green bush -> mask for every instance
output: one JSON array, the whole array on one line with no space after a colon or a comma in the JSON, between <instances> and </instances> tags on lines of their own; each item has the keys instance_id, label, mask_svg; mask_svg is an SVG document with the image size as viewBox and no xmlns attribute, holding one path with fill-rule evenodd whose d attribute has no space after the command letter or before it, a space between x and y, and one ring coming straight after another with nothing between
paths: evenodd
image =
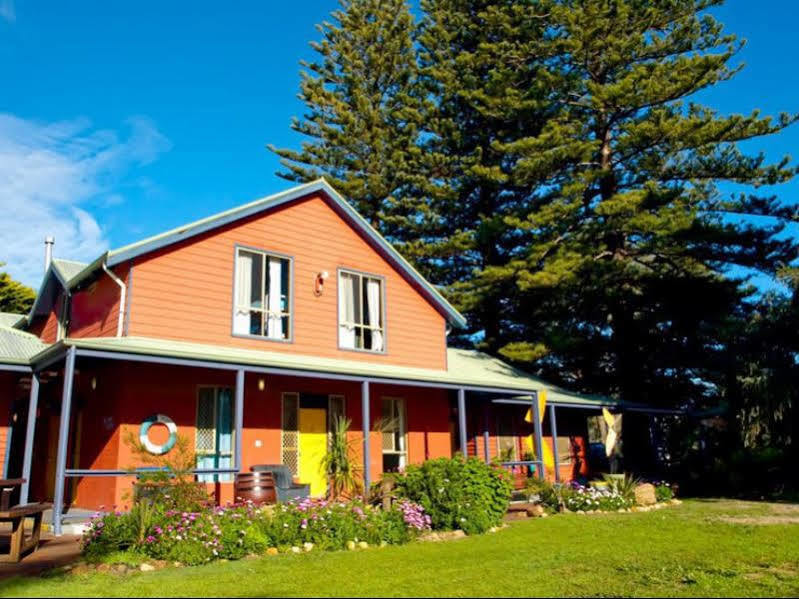
<instances>
[{"instance_id":1,"label":"green bush","mask_svg":"<svg viewBox=\"0 0 799 599\"><path fill-rule=\"evenodd\" d=\"M512 491L509 474L501 467L487 464L476 458L465 459L458 456L452 459L444 458L427 461L420 465L409 466L404 475L395 477L395 494L421 505L430 517L433 528L445 530L461 529L468 534L481 533L500 523L507 510Z\"/></svg>"},{"instance_id":2,"label":"green bush","mask_svg":"<svg viewBox=\"0 0 799 599\"><path fill-rule=\"evenodd\" d=\"M560 504L560 496L557 487L547 480L536 477L531 477L527 482L525 490L529 501L542 505L543 507L553 511L558 511Z\"/></svg>"},{"instance_id":3,"label":"green bush","mask_svg":"<svg viewBox=\"0 0 799 599\"><path fill-rule=\"evenodd\" d=\"M668 483L659 483L655 485L655 494L657 502L662 502L671 500L675 496L671 487Z\"/></svg>"}]
</instances>

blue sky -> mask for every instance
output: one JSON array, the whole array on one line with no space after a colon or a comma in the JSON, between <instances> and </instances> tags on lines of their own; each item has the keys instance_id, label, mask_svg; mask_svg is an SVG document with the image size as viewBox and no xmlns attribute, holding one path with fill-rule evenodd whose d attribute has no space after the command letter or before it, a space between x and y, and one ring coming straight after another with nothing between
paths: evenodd
<instances>
[{"instance_id":1,"label":"blue sky","mask_svg":"<svg viewBox=\"0 0 799 599\"><path fill-rule=\"evenodd\" d=\"M205 2L44 2L32 0L0 0L0 202L11 223L0 230L0 259L13 276L35 286L41 273L42 239L46 233L56 234L56 256L88 261L108 247L115 247L290 186L274 175L279 163L264 145L297 146L300 139L288 129L291 118L304 110L297 98L300 60L314 58L308 42L319 37L314 27L338 6L336 0L289 2L239 1L235 3ZM736 79L701 95L701 100L725 113L746 112L757 106L767 113L799 110L799 82L794 39L797 22L793 2L766 0L756 12L747 0L732 0L715 12L728 29L750 40L740 59L749 65ZM774 138L749 144L774 158L796 152L799 126ZM786 198L795 198L799 185L793 182L779 190Z\"/></svg>"}]
</instances>

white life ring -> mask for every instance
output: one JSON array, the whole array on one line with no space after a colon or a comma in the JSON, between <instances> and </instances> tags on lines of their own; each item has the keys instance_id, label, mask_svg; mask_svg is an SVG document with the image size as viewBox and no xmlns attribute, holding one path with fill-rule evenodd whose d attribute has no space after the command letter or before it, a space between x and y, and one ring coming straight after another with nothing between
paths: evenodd
<instances>
[{"instance_id":1,"label":"white life ring","mask_svg":"<svg viewBox=\"0 0 799 599\"><path fill-rule=\"evenodd\" d=\"M173 448L177 440L177 427L173 420L164 414L154 414L145 419L140 426L140 434L139 438L140 442L149 453L156 455L163 455ZM148 434L150 429L153 424L162 424L166 426L169 433L169 436L166 442L162 444L156 444L150 441Z\"/></svg>"}]
</instances>

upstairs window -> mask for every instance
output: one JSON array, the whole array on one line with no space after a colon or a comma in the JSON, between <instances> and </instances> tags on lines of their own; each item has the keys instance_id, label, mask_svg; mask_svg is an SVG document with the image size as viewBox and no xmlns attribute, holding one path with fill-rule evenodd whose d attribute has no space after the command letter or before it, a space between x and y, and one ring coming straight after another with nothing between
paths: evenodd
<instances>
[{"instance_id":1,"label":"upstairs window","mask_svg":"<svg viewBox=\"0 0 799 599\"><path fill-rule=\"evenodd\" d=\"M338 284L339 296L339 347L346 349L352 349L376 352L385 352L384 297L384 282L382 278L348 271L340 271Z\"/></svg>"},{"instance_id":2,"label":"upstairs window","mask_svg":"<svg viewBox=\"0 0 799 599\"><path fill-rule=\"evenodd\" d=\"M250 249L237 248L236 256L235 297L233 332L237 335L249 335L278 340L289 340L291 336L291 299L290 294L291 260L286 257Z\"/></svg>"}]
</instances>

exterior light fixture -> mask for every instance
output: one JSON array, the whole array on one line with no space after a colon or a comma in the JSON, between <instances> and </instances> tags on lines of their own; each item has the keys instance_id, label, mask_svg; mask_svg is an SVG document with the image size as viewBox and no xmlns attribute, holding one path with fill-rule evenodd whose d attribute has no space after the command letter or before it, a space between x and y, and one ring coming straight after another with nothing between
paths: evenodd
<instances>
[{"instance_id":1,"label":"exterior light fixture","mask_svg":"<svg viewBox=\"0 0 799 599\"><path fill-rule=\"evenodd\" d=\"M314 289L314 293L317 297L323 295L324 285L325 281L329 278L329 273L326 271L321 271L315 276Z\"/></svg>"},{"instance_id":2,"label":"exterior light fixture","mask_svg":"<svg viewBox=\"0 0 799 599\"><path fill-rule=\"evenodd\" d=\"M95 376L93 376L91 380L91 388L92 390L96 390L97 384L97 380Z\"/></svg>"},{"instance_id":3,"label":"exterior light fixture","mask_svg":"<svg viewBox=\"0 0 799 599\"><path fill-rule=\"evenodd\" d=\"M258 381L258 387L259 391L263 391L265 387L265 380L262 378L261 377Z\"/></svg>"}]
</instances>

